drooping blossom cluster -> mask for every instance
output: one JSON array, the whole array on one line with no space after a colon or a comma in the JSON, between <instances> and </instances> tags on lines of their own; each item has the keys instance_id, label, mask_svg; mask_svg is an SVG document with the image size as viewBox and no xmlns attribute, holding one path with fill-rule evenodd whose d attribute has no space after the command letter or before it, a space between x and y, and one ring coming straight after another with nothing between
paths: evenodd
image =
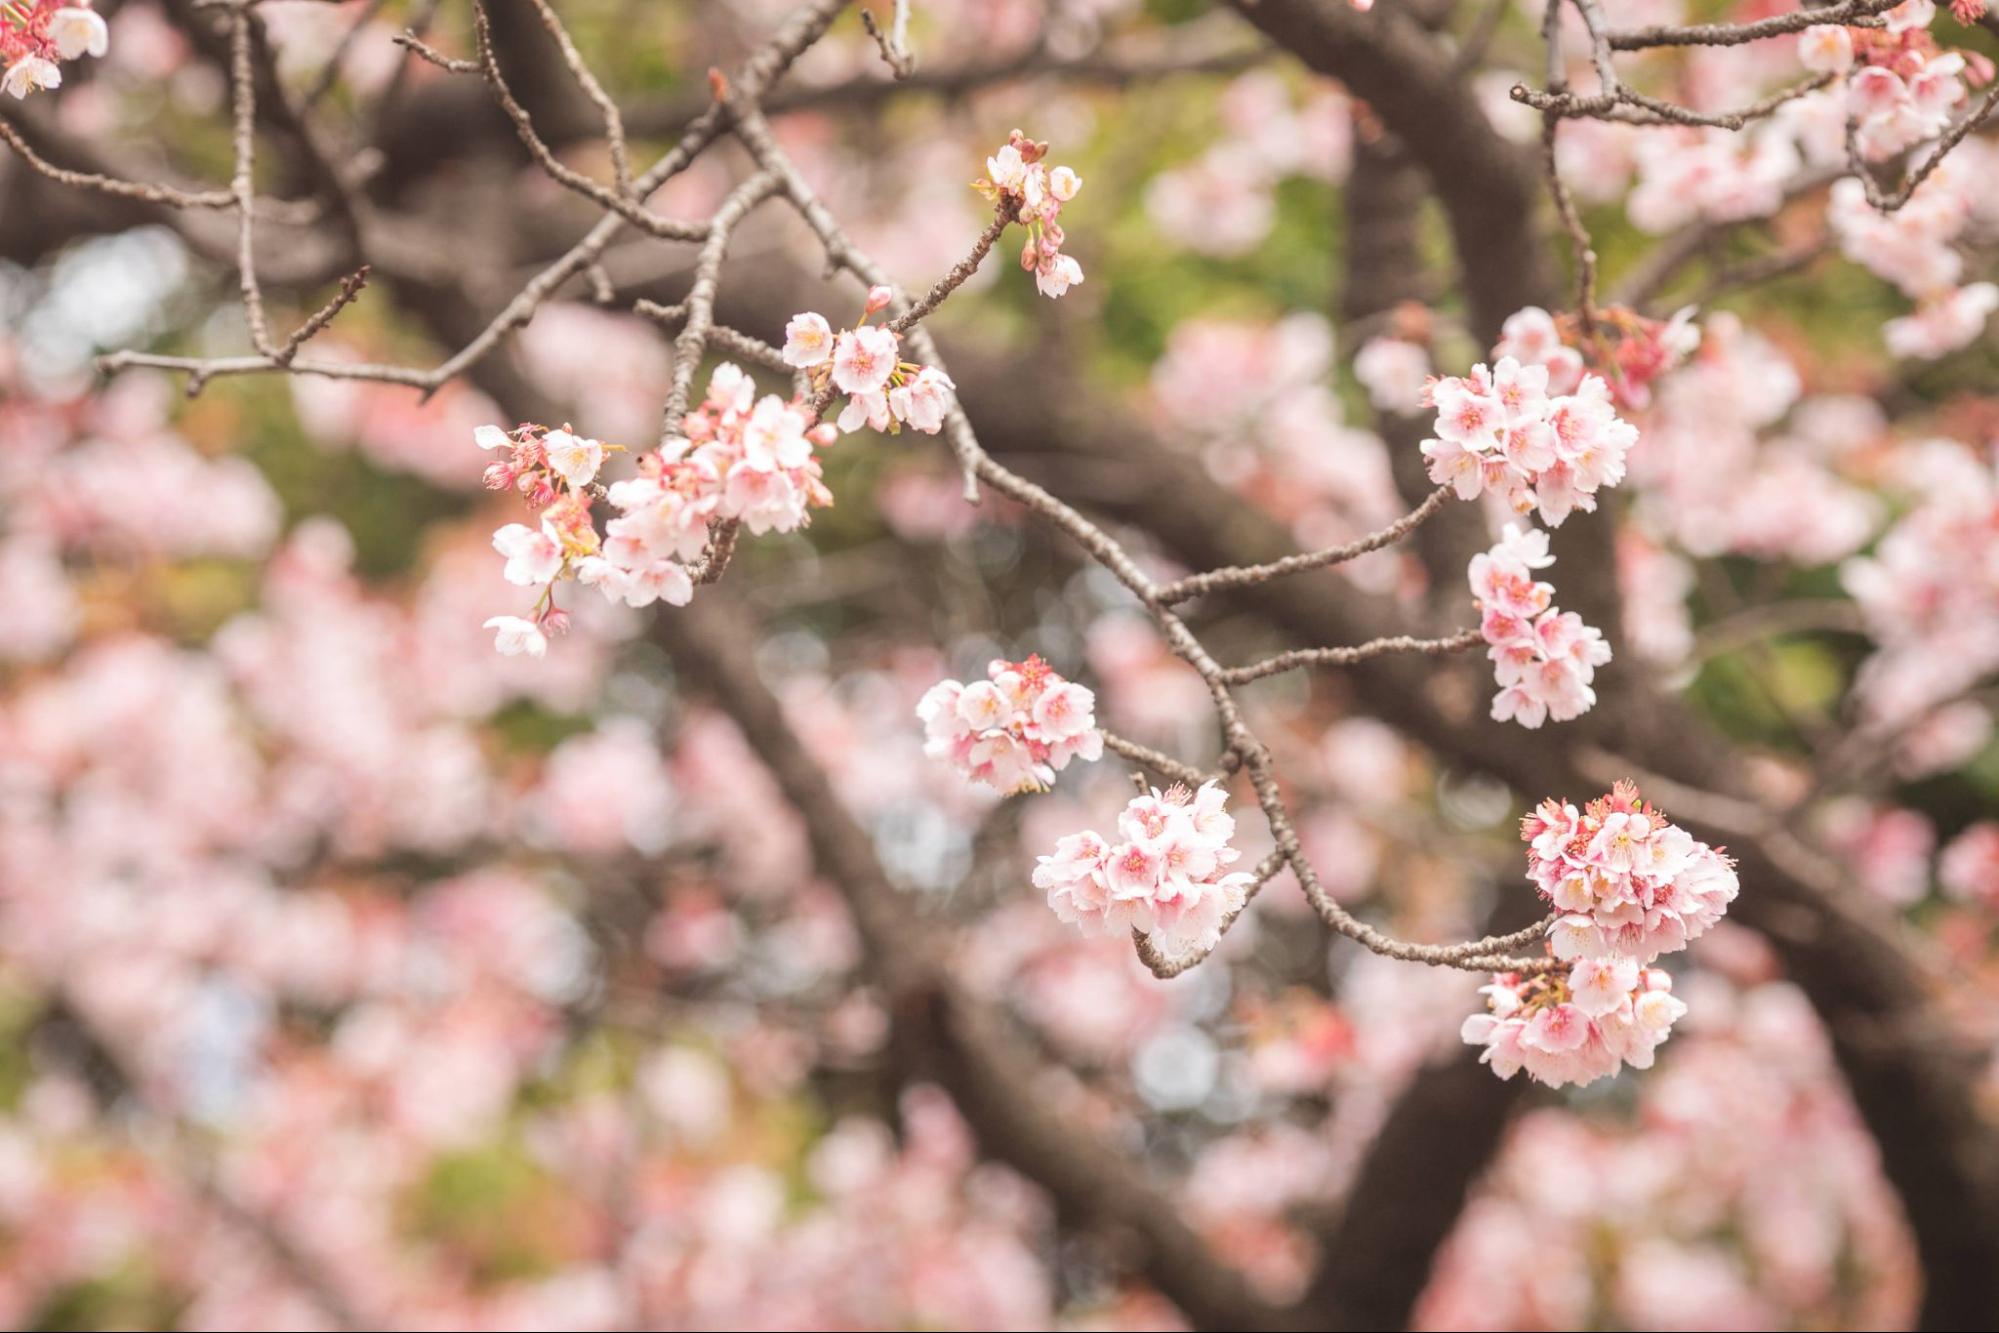
<instances>
[{"instance_id":1,"label":"drooping blossom cluster","mask_svg":"<svg viewBox=\"0 0 1999 1333\"><path fill-rule=\"evenodd\" d=\"M1468 1017L1460 1034L1467 1043L1485 1047L1480 1058L1505 1079L1522 1069L1549 1086L1590 1083L1627 1065L1645 1069L1687 1006L1671 994L1671 977L1649 964L1662 953L1678 951L1718 922L1739 889L1732 863L1642 801L1635 786L1622 782L1582 811L1550 799L1522 821L1522 839L1529 844L1528 877L1562 915L1552 930L1548 947L1569 969L1501 973L1484 989L1489 1012Z\"/></svg>"},{"instance_id":2,"label":"drooping blossom cluster","mask_svg":"<svg viewBox=\"0 0 1999 1333\"><path fill-rule=\"evenodd\" d=\"M1665 972L1622 957L1578 961L1569 973L1502 973L1480 991L1487 996L1488 1012L1467 1017L1460 1033L1466 1043L1485 1047L1480 1058L1505 1080L1524 1068L1531 1078L1550 1086L1587 1085L1622 1068L1650 1069L1657 1050L1687 1006L1671 993L1671 977Z\"/></svg>"},{"instance_id":3,"label":"drooping blossom cluster","mask_svg":"<svg viewBox=\"0 0 1999 1333\"><path fill-rule=\"evenodd\" d=\"M867 324L869 317L887 308L893 297L887 286L871 288L859 323L836 334L827 320L815 311L797 314L787 323L783 357L786 364L805 372L817 392L830 385L849 397L837 420L838 429L847 433L866 427L896 434L904 424L924 433L938 433L951 407L954 384L943 370L902 360L899 334L891 327Z\"/></svg>"},{"instance_id":4,"label":"drooping blossom cluster","mask_svg":"<svg viewBox=\"0 0 1999 1333\"><path fill-rule=\"evenodd\" d=\"M538 527L509 523L494 533L494 547L505 557L508 582L543 589L530 617L498 616L488 621L501 653L543 655L549 635L566 629L568 616L554 604L554 584L571 577L626 606L685 605L694 588L687 564L703 555L714 523L736 521L753 533L794 531L808 522L810 509L832 504L814 449L838 438L831 424L815 424L806 405L771 394L757 399L755 383L741 368L726 362L713 371L704 400L681 419L680 433L638 460L638 475L603 487L595 480L610 447L562 429L481 427L476 437L482 449L510 448L510 458L487 469L488 487L517 489L540 514ZM591 501L601 496L620 512L598 533L591 512Z\"/></svg>"},{"instance_id":5,"label":"drooping blossom cluster","mask_svg":"<svg viewBox=\"0 0 1999 1333\"><path fill-rule=\"evenodd\" d=\"M1638 430L1616 413L1609 384L1599 375L1584 373L1570 390L1559 388L1550 367L1501 353L1492 367L1478 363L1468 376L1432 380L1426 401L1436 409L1435 435L1421 445L1432 481L1451 485L1461 499L1472 499L1489 489L1522 513L1536 508L1546 523L1559 526L1573 510L1593 511L1597 490L1618 484L1624 476L1626 455L1638 438ZM1558 338L1546 351L1562 364Z\"/></svg>"},{"instance_id":6,"label":"drooping blossom cluster","mask_svg":"<svg viewBox=\"0 0 1999 1333\"><path fill-rule=\"evenodd\" d=\"M1480 634L1487 644L1499 690L1490 709L1494 721L1513 720L1533 730L1547 720L1569 721L1592 708L1596 698L1592 685L1595 668L1609 661L1612 653L1599 630L1585 624L1578 615L1553 606L1553 586L1535 579L1533 571L1553 564L1545 531L1508 525L1501 540L1469 563L1468 578L1481 615Z\"/></svg>"},{"instance_id":7,"label":"drooping blossom cluster","mask_svg":"<svg viewBox=\"0 0 1999 1333\"><path fill-rule=\"evenodd\" d=\"M0 0L0 91L20 100L39 90L53 90L62 84L61 62L104 55L108 49L109 32L105 20L84 0L60 4L50 0Z\"/></svg>"},{"instance_id":8,"label":"drooping blossom cluster","mask_svg":"<svg viewBox=\"0 0 1999 1333\"><path fill-rule=\"evenodd\" d=\"M1089 830L1061 837L1053 853L1041 856L1032 878L1058 917L1092 935L1141 931L1167 957L1180 957L1214 948L1224 927L1244 905L1253 876L1228 869L1240 856L1230 844L1236 823L1225 811L1226 794L1210 781L1193 792L1179 784L1134 798L1118 818L1114 840Z\"/></svg>"},{"instance_id":9,"label":"drooping blossom cluster","mask_svg":"<svg viewBox=\"0 0 1999 1333\"><path fill-rule=\"evenodd\" d=\"M988 679L967 684L954 680L940 681L923 696L916 711L926 727L926 754L948 760L968 777L1009 795L1046 789L1074 757L1093 762L1103 754L1103 735L1094 722L1094 692L1060 676L1036 654L1018 663L997 658L988 665Z\"/></svg>"},{"instance_id":10,"label":"drooping blossom cluster","mask_svg":"<svg viewBox=\"0 0 1999 1333\"><path fill-rule=\"evenodd\" d=\"M1058 298L1084 279L1081 264L1061 250L1066 238L1059 221L1062 206L1076 196L1082 179L1068 166L1047 167L1048 143L1030 140L1018 129L1011 131L1007 142L987 162L987 176L972 185L997 205L1004 199L1014 208L1013 216L1027 227L1030 234L1021 254L1021 267L1034 274L1038 290L1047 297Z\"/></svg>"}]
</instances>

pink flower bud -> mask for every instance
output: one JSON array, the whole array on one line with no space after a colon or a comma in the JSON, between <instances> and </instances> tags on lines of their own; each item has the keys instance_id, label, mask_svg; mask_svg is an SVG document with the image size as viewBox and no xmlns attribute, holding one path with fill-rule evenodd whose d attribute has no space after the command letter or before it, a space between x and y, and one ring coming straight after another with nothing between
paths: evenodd
<instances>
[{"instance_id":1,"label":"pink flower bud","mask_svg":"<svg viewBox=\"0 0 1999 1333\"><path fill-rule=\"evenodd\" d=\"M485 468L482 479L486 488L492 490L501 490L509 488L515 483L516 473L510 465L503 463L495 463Z\"/></svg>"},{"instance_id":2,"label":"pink flower bud","mask_svg":"<svg viewBox=\"0 0 1999 1333\"><path fill-rule=\"evenodd\" d=\"M570 630L571 618L567 612L557 607L551 606L541 618L540 625L544 633L551 636L566 634Z\"/></svg>"},{"instance_id":3,"label":"pink flower bud","mask_svg":"<svg viewBox=\"0 0 1999 1333\"><path fill-rule=\"evenodd\" d=\"M1023 270L1032 271L1037 267L1039 260L1039 253L1034 242L1031 238L1024 246L1021 255L1020 262Z\"/></svg>"},{"instance_id":4,"label":"pink flower bud","mask_svg":"<svg viewBox=\"0 0 1999 1333\"><path fill-rule=\"evenodd\" d=\"M865 309L867 314L874 314L886 308L893 299L893 294L890 288L884 285L879 285L869 289Z\"/></svg>"}]
</instances>

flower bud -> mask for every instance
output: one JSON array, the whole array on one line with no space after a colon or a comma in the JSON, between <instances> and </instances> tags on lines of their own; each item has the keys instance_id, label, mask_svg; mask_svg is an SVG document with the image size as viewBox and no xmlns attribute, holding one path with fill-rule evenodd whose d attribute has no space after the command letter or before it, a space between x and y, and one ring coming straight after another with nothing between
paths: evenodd
<instances>
[{"instance_id":1,"label":"flower bud","mask_svg":"<svg viewBox=\"0 0 1999 1333\"><path fill-rule=\"evenodd\" d=\"M870 289L867 296L865 310L867 314L874 314L886 308L893 300L893 292L887 285L878 285Z\"/></svg>"}]
</instances>

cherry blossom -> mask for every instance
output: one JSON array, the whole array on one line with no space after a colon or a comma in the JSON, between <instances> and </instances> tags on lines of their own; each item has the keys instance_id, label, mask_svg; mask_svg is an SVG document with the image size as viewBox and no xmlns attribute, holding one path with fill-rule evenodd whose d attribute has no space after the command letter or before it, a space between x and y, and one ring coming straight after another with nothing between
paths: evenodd
<instances>
[{"instance_id":1,"label":"cherry blossom","mask_svg":"<svg viewBox=\"0 0 1999 1333\"><path fill-rule=\"evenodd\" d=\"M61 62L106 55L110 33L104 19L87 4L60 4L50 0L8 0L0 9L0 91L22 100L35 91L58 89L62 83Z\"/></svg>"},{"instance_id":2,"label":"cherry blossom","mask_svg":"<svg viewBox=\"0 0 1999 1333\"><path fill-rule=\"evenodd\" d=\"M1638 429L1617 414L1608 383L1596 374L1584 374L1572 392L1556 393L1551 387L1551 367L1500 355L1491 368L1481 362L1466 377L1443 377L1430 382L1426 402L1436 409L1435 435L1421 444L1433 482L1451 485L1461 499L1472 499L1489 490L1523 513L1536 508L1545 522L1557 526L1576 510L1594 511L1596 491L1624 479L1626 454L1638 440Z\"/></svg>"},{"instance_id":3,"label":"cherry blossom","mask_svg":"<svg viewBox=\"0 0 1999 1333\"><path fill-rule=\"evenodd\" d=\"M1019 663L996 659L988 665L988 680L965 684L955 680L940 681L924 695L916 710L926 729L926 755L950 761L972 781L982 782L1008 795L1046 789L1074 757L1094 762L1103 752L1103 734L1095 725L1093 692L1062 677L1035 655Z\"/></svg>"},{"instance_id":4,"label":"cherry blossom","mask_svg":"<svg viewBox=\"0 0 1999 1333\"><path fill-rule=\"evenodd\" d=\"M1488 1012L1467 1017L1460 1032L1465 1043L1484 1047L1479 1058L1505 1080L1524 1070L1532 1079L1552 1087L1586 1086L1627 1066L1646 1070L1688 1006L1672 994L1669 974L1626 958L1613 961L1580 960L1566 977L1559 973L1501 973L1481 992L1487 996Z\"/></svg>"},{"instance_id":5,"label":"cherry blossom","mask_svg":"<svg viewBox=\"0 0 1999 1333\"><path fill-rule=\"evenodd\" d=\"M572 578L625 606L686 605L695 586L687 566L706 551L713 523L737 521L754 534L794 531L808 522L810 509L832 504L814 449L836 438L831 425L813 423L807 403L769 395L757 398L753 380L737 366L725 362L712 373L704 400L679 423L680 433L638 460L637 475L603 486L596 477L612 447L562 429L479 427L474 442L485 451L509 450L509 457L487 467L487 486L514 489L542 513L538 527L507 523L494 534L493 545L506 559L505 578L518 585L543 589L530 623L553 633L567 624L554 596L555 584ZM520 637L513 617L500 617L498 644L502 652L541 655L547 644ZM618 512L597 531L590 506L600 496Z\"/></svg>"},{"instance_id":6,"label":"cherry blossom","mask_svg":"<svg viewBox=\"0 0 1999 1333\"><path fill-rule=\"evenodd\" d=\"M1553 586L1534 578L1533 571L1553 564L1545 531L1508 525L1501 540L1469 563L1468 578L1481 615L1480 633L1486 644L1500 690L1490 709L1495 721L1513 720L1533 730L1547 720L1568 721L1591 709L1597 699L1591 685L1596 667L1610 661L1611 650L1599 631L1553 606Z\"/></svg>"},{"instance_id":7,"label":"cherry blossom","mask_svg":"<svg viewBox=\"0 0 1999 1333\"><path fill-rule=\"evenodd\" d=\"M1061 837L1052 853L1040 856L1033 878L1058 918L1091 934L1143 933L1166 957L1181 957L1214 948L1225 925L1243 908L1253 876L1226 870L1240 855L1230 844L1235 820L1225 812L1226 794L1210 781L1192 792L1179 784L1134 798L1118 818L1115 842L1091 830Z\"/></svg>"},{"instance_id":8,"label":"cherry blossom","mask_svg":"<svg viewBox=\"0 0 1999 1333\"><path fill-rule=\"evenodd\" d=\"M1522 822L1522 839L1529 843L1528 878L1561 915L1550 932L1553 955L1566 961L1621 958L1645 961L1683 948L1719 922L1739 888L1731 860L1668 821L1659 811L1643 802L1632 785L1620 782L1609 796L1590 802L1582 811L1557 800L1545 801Z\"/></svg>"},{"instance_id":9,"label":"cherry blossom","mask_svg":"<svg viewBox=\"0 0 1999 1333\"><path fill-rule=\"evenodd\" d=\"M814 312L799 313L787 323L783 359L806 373L816 392L827 397L836 389L850 396L836 423L840 431L851 432L863 427L895 434L905 425L923 433L938 434L951 407L954 384L940 368L919 365L900 359L900 335L887 326L866 323L869 317L887 308L893 294L886 287L871 290L859 324L834 334L825 318Z\"/></svg>"},{"instance_id":10,"label":"cherry blossom","mask_svg":"<svg viewBox=\"0 0 1999 1333\"><path fill-rule=\"evenodd\" d=\"M1066 166L1049 167L1045 161L1049 144L1032 140L1016 129L1010 133L1008 142L987 159L987 175L973 186L997 206L1005 206L1009 221L1017 220L1027 227L1029 236L1021 253L1021 267L1035 275L1037 290L1054 299L1083 281L1082 265L1061 250L1067 238L1059 221L1063 205L1074 199L1081 186L1081 176Z\"/></svg>"},{"instance_id":11,"label":"cherry blossom","mask_svg":"<svg viewBox=\"0 0 1999 1333\"><path fill-rule=\"evenodd\" d=\"M1371 401L1378 409L1402 415L1415 415L1424 404L1425 385L1430 373L1430 359L1424 348L1415 343L1391 337L1377 337L1366 342L1356 354L1353 365L1354 375L1367 390Z\"/></svg>"}]
</instances>

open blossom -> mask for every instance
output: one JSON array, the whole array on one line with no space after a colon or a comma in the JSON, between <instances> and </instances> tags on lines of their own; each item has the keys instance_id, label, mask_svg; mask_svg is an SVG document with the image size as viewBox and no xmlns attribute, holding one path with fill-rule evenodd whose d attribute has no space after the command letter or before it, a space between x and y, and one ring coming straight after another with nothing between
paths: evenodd
<instances>
[{"instance_id":1,"label":"open blossom","mask_svg":"<svg viewBox=\"0 0 1999 1333\"><path fill-rule=\"evenodd\" d=\"M103 18L87 7L65 6L55 10L48 20L48 36L55 44L63 59L76 59L86 55L99 58L108 51L109 31Z\"/></svg>"},{"instance_id":2,"label":"open blossom","mask_svg":"<svg viewBox=\"0 0 1999 1333\"><path fill-rule=\"evenodd\" d=\"M547 638L540 624L535 621L513 616L496 616L486 621L483 627L495 630L495 646L500 653L507 656L524 655L541 658L547 650Z\"/></svg>"},{"instance_id":3,"label":"open blossom","mask_svg":"<svg viewBox=\"0 0 1999 1333\"><path fill-rule=\"evenodd\" d=\"M1573 806L1549 799L1523 821L1522 838L1529 844L1528 877L1561 915L1549 939L1555 957L1565 960L1623 958L1644 961L1684 948L1718 922L1739 890L1730 858L1696 839L1642 801L1632 785L1619 782L1610 795L1590 803L1580 814Z\"/></svg>"},{"instance_id":4,"label":"open blossom","mask_svg":"<svg viewBox=\"0 0 1999 1333\"><path fill-rule=\"evenodd\" d=\"M1491 489L1521 512L1536 508L1546 523L1558 526L1573 510L1593 511L1596 491L1624 479L1627 453L1638 439L1637 429L1616 414L1609 385L1599 375L1585 374L1572 393L1552 393L1550 367L1503 356L1491 367L1479 363L1467 377L1442 377L1429 384L1428 403L1436 409L1435 435L1421 444L1433 482L1451 485L1460 498L1471 499Z\"/></svg>"},{"instance_id":5,"label":"open blossom","mask_svg":"<svg viewBox=\"0 0 1999 1333\"><path fill-rule=\"evenodd\" d=\"M786 326L786 340L782 352L784 363L799 368L808 368L823 364L832 357L834 343L832 331L826 319L817 313L807 312L793 316Z\"/></svg>"},{"instance_id":6,"label":"open blossom","mask_svg":"<svg viewBox=\"0 0 1999 1333\"><path fill-rule=\"evenodd\" d=\"M1480 1058L1505 1080L1524 1069L1531 1078L1550 1086L1587 1085L1626 1066L1646 1069L1687 1005L1671 994L1671 978L1662 970L1643 967L1630 958L1611 961L1581 960L1564 976L1559 973L1501 973L1481 992L1488 997L1488 1012L1469 1016L1460 1031L1465 1043L1484 1047Z\"/></svg>"},{"instance_id":7,"label":"open blossom","mask_svg":"<svg viewBox=\"0 0 1999 1333\"><path fill-rule=\"evenodd\" d=\"M0 88L17 99L25 99L30 93L41 90L51 90L60 86L62 79L60 71L54 62L37 55L26 55L7 66L4 76L0 76Z\"/></svg>"},{"instance_id":8,"label":"open blossom","mask_svg":"<svg viewBox=\"0 0 1999 1333\"><path fill-rule=\"evenodd\" d=\"M837 340L833 355L833 382L844 392L853 395L877 392L885 387L899 360L897 335L885 327L864 325L860 328L842 331Z\"/></svg>"},{"instance_id":9,"label":"open blossom","mask_svg":"<svg viewBox=\"0 0 1999 1333\"><path fill-rule=\"evenodd\" d=\"M1032 879L1059 918L1093 935L1142 931L1167 957L1183 957L1213 948L1228 922L1243 908L1253 877L1226 869L1240 858L1231 845L1235 820L1225 812L1226 794L1212 781L1191 792L1181 784L1134 798L1119 817L1114 840L1090 830L1060 838L1053 853L1040 857Z\"/></svg>"},{"instance_id":10,"label":"open blossom","mask_svg":"<svg viewBox=\"0 0 1999 1333\"><path fill-rule=\"evenodd\" d=\"M1053 783L1055 775L1075 757L1094 762L1103 751L1103 735L1094 722L1094 693L1066 680L1035 655L1019 663L995 659L988 667L988 679L967 685L954 680L941 681L927 692L916 709L926 729L926 754L951 761L971 780L983 782L1006 794L1042 790Z\"/></svg>"},{"instance_id":11,"label":"open blossom","mask_svg":"<svg viewBox=\"0 0 1999 1333\"><path fill-rule=\"evenodd\" d=\"M1822 24L1806 28L1799 36L1799 59L1806 69L1821 73L1844 73L1851 67L1854 57L1853 45L1847 29L1843 25Z\"/></svg>"},{"instance_id":12,"label":"open blossom","mask_svg":"<svg viewBox=\"0 0 1999 1333\"><path fill-rule=\"evenodd\" d=\"M539 586L549 583L557 576L564 562L564 550L559 536L547 522L535 529L516 523L503 526L494 533L493 546L506 560L503 577L518 586Z\"/></svg>"},{"instance_id":13,"label":"open blossom","mask_svg":"<svg viewBox=\"0 0 1999 1333\"><path fill-rule=\"evenodd\" d=\"M1500 689L1490 712L1495 721L1515 720L1532 730L1550 718L1558 722L1571 720L1595 705L1594 669L1610 660L1611 650L1598 631L1553 605L1553 586L1535 579L1533 572L1552 564L1546 532L1508 525L1501 541L1469 563L1468 577L1481 617L1480 628Z\"/></svg>"},{"instance_id":14,"label":"open blossom","mask_svg":"<svg viewBox=\"0 0 1999 1333\"><path fill-rule=\"evenodd\" d=\"M1048 144L1028 139L1018 128L1010 133L1008 142L987 159L987 175L973 185L997 206L1004 202L1011 211L1008 218L1026 225L1030 234L1021 254L1021 266L1035 275L1037 289L1044 295L1057 299L1084 279L1081 264L1061 251L1066 238L1059 221L1062 206L1074 198L1081 188L1081 177L1069 166L1048 167L1045 162Z\"/></svg>"}]
</instances>

